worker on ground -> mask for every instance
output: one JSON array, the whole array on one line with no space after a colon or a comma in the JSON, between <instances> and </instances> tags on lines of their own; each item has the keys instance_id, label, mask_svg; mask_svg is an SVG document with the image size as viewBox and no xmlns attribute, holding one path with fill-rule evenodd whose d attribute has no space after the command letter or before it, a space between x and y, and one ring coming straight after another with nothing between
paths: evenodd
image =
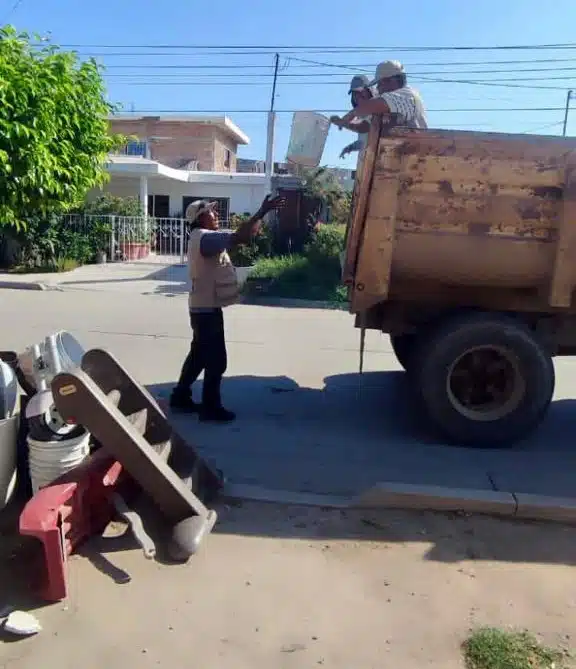
<instances>
[{"instance_id":1,"label":"worker on ground","mask_svg":"<svg viewBox=\"0 0 576 669\"><path fill-rule=\"evenodd\" d=\"M267 213L284 205L284 198L267 196L255 215L240 225L236 231L220 230L216 208L217 203L201 200L193 202L187 207L185 215L191 225L191 229L188 247L188 271L191 284L189 296L190 321L193 334L190 350L183 365L179 380L170 397L170 406L175 410L198 414L201 421L228 422L235 419L235 414L223 407L221 396L221 381L227 366L227 356L223 315L223 308L237 301L240 290L235 269L227 252L236 245L249 243L259 230L261 222ZM204 376L201 404L194 403L191 388L203 370Z\"/></svg>"},{"instance_id":2,"label":"worker on ground","mask_svg":"<svg viewBox=\"0 0 576 669\"><path fill-rule=\"evenodd\" d=\"M345 128L358 133L358 139L344 148L340 154L340 159L355 151L362 152L366 145L370 122L369 118L356 118L345 124L340 124L340 128ZM372 93L369 87L369 78L365 75L355 75L351 81L349 92L351 103L353 108L357 108L361 101L372 99Z\"/></svg>"},{"instance_id":3,"label":"worker on ground","mask_svg":"<svg viewBox=\"0 0 576 669\"><path fill-rule=\"evenodd\" d=\"M362 101L342 118L332 116L331 121L339 127L347 127L354 118L361 118L375 114L386 115L397 125L413 128L427 128L426 112L421 98L418 92L407 84L407 79L404 68L398 61L384 61L377 66L375 78L368 85L377 87L378 95L374 98Z\"/></svg>"}]
</instances>

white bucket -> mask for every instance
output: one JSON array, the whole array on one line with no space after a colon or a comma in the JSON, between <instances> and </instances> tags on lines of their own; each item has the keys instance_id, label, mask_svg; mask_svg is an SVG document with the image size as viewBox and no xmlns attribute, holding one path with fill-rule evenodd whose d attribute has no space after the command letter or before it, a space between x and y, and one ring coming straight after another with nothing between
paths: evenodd
<instances>
[{"instance_id":1,"label":"white bucket","mask_svg":"<svg viewBox=\"0 0 576 669\"><path fill-rule=\"evenodd\" d=\"M307 111L294 112L286 161L309 168L317 167L320 163L324 149L330 126L330 122L328 118L320 113Z\"/></svg>"},{"instance_id":2,"label":"white bucket","mask_svg":"<svg viewBox=\"0 0 576 669\"><path fill-rule=\"evenodd\" d=\"M89 455L89 447L90 433L86 432L73 439L58 441L38 441L30 437L27 438L29 453L29 469L34 494L41 488L49 484L81 463Z\"/></svg>"}]
</instances>

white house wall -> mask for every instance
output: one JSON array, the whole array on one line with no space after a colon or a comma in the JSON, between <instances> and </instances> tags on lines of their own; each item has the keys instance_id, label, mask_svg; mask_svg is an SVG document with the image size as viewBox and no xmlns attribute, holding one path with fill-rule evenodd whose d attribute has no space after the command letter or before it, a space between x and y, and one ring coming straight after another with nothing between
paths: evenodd
<instances>
[{"instance_id":1,"label":"white house wall","mask_svg":"<svg viewBox=\"0 0 576 669\"><path fill-rule=\"evenodd\" d=\"M183 196L188 196L200 199L209 198L229 198L230 202L229 212L240 214L245 212L254 213L258 208L266 194L266 187L265 183L255 185L238 183L221 184L181 182L160 177L149 177L148 182L148 195L167 195L170 199L170 215L182 215ZM127 197L139 197L139 178L112 176L109 182L104 186L103 190L116 196ZM102 191L92 191L88 199L93 199Z\"/></svg>"}]
</instances>

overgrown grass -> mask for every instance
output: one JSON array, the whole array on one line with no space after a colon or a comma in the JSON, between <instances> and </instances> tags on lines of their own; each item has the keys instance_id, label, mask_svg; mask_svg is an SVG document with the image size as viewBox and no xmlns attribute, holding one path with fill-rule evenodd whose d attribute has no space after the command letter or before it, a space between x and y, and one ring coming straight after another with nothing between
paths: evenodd
<instances>
[{"instance_id":1,"label":"overgrown grass","mask_svg":"<svg viewBox=\"0 0 576 669\"><path fill-rule=\"evenodd\" d=\"M70 258L59 258L52 263L44 264L36 266L32 265L18 265L10 269L9 272L15 274L29 274L52 273L58 273L71 271L79 267L79 263L75 260Z\"/></svg>"},{"instance_id":2,"label":"overgrown grass","mask_svg":"<svg viewBox=\"0 0 576 669\"><path fill-rule=\"evenodd\" d=\"M323 301L343 304L347 299L346 288L340 284L341 272L339 255L344 247L345 226L321 225L305 248L304 253L286 256L262 258L257 261L246 285L246 293L251 294L263 294L274 297Z\"/></svg>"},{"instance_id":3,"label":"overgrown grass","mask_svg":"<svg viewBox=\"0 0 576 669\"><path fill-rule=\"evenodd\" d=\"M258 294L257 287L261 287L262 294L275 297L324 301L342 303L346 302L346 289L340 283L340 267L336 264L329 268L317 265L309 258L303 255L287 256L263 259L257 262L249 277L246 287L248 294Z\"/></svg>"},{"instance_id":4,"label":"overgrown grass","mask_svg":"<svg viewBox=\"0 0 576 669\"><path fill-rule=\"evenodd\" d=\"M540 644L536 637L527 632L507 631L495 628L482 628L473 632L463 645L463 650L467 668L472 669L568 669L569 656L566 652L550 648Z\"/></svg>"}]
</instances>

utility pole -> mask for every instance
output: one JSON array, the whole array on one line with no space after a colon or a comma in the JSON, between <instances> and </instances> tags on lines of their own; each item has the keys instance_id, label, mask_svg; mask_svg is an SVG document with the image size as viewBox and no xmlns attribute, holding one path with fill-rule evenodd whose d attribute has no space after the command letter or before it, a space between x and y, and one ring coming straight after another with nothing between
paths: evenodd
<instances>
[{"instance_id":1,"label":"utility pole","mask_svg":"<svg viewBox=\"0 0 576 669\"><path fill-rule=\"evenodd\" d=\"M279 64L279 54L275 53L273 83L271 97L270 110L268 114L267 133L266 163L265 165L267 188L269 193L271 190L271 181L273 174L274 146L275 124L275 114L274 110Z\"/></svg>"},{"instance_id":2,"label":"utility pole","mask_svg":"<svg viewBox=\"0 0 576 669\"><path fill-rule=\"evenodd\" d=\"M566 102L565 113L563 125L563 136L566 136L567 129L567 125L571 99L574 91L573 90L569 90L567 91Z\"/></svg>"}]
</instances>

